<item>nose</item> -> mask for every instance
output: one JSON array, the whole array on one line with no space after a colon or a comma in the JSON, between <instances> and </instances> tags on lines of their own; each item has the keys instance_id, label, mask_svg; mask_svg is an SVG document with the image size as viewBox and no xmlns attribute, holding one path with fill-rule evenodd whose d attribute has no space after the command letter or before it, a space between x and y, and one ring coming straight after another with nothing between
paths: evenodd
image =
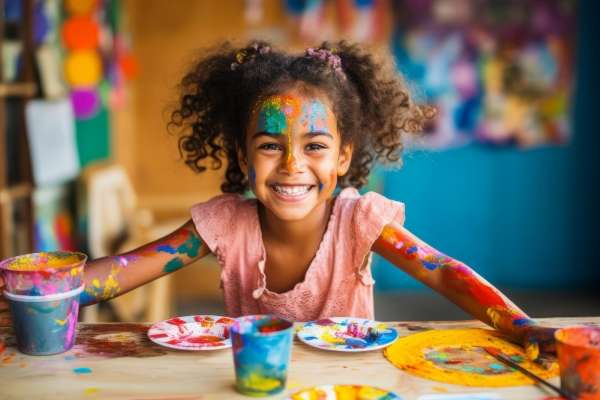
<instances>
[{"instance_id":1,"label":"nose","mask_svg":"<svg viewBox=\"0 0 600 400\"><path fill-rule=\"evenodd\" d=\"M292 149L288 149L288 150L282 159L281 166L282 171L291 174L298 173L301 169L300 161L299 159Z\"/></svg>"}]
</instances>

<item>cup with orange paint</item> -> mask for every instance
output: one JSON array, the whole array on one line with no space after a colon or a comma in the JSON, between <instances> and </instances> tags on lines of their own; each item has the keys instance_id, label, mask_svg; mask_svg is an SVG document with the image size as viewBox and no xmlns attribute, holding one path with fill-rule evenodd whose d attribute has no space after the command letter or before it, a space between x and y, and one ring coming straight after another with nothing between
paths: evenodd
<instances>
[{"instance_id":1,"label":"cup with orange paint","mask_svg":"<svg viewBox=\"0 0 600 400\"><path fill-rule=\"evenodd\" d=\"M8 300L14 330L19 351L32 355L45 355L61 353L68 350L74 345L79 307L79 297L84 288L83 281L83 271L87 256L81 253L67 252L44 252L18 256L0 262L0 272L5 282L4 296Z\"/></svg>"},{"instance_id":2,"label":"cup with orange paint","mask_svg":"<svg viewBox=\"0 0 600 400\"><path fill-rule=\"evenodd\" d=\"M584 326L572 326L557 330L555 334L561 381L561 389L578 399L583 400L600 400L600 327Z\"/></svg>"}]
</instances>

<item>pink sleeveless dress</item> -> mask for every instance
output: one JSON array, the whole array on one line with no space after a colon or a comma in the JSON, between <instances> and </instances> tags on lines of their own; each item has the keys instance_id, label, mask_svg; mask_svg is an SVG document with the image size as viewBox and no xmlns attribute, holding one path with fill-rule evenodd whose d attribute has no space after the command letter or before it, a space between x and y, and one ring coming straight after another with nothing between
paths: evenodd
<instances>
[{"instance_id":1,"label":"pink sleeveless dress","mask_svg":"<svg viewBox=\"0 0 600 400\"><path fill-rule=\"evenodd\" d=\"M370 267L371 255L370 250L385 225L393 221L404 224L404 205L372 192L361 196L355 188L345 188L336 198L324 236L303 280L292 289L284 293L271 292L266 286L265 264L267 255L263 243L257 209L256 199L246 199L236 194L225 194L191 207L191 213L196 229L222 267L221 280L226 311L232 317L255 314L272 314L294 321L305 321L338 316L347 316L374 319L373 280Z\"/></svg>"}]
</instances>

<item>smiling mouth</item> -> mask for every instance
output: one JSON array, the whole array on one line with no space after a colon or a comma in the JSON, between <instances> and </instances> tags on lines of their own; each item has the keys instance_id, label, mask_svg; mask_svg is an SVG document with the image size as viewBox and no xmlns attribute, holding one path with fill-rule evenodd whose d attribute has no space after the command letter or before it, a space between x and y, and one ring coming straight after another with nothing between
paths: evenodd
<instances>
[{"instance_id":1,"label":"smiling mouth","mask_svg":"<svg viewBox=\"0 0 600 400\"><path fill-rule=\"evenodd\" d=\"M278 194L287 197L300 197L308 193L311 189L315 187L315 185L281 185L273 184L275 185L270 185L271 189Z\"/></svg>"}]
</instances>

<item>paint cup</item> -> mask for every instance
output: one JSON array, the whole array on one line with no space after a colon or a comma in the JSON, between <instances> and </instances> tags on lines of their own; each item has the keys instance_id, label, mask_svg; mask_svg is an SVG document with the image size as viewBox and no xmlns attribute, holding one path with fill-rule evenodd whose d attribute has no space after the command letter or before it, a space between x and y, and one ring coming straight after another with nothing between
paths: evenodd
<instances>
[{"instance_id":1,"label":"paint cup","mask_svg":"<svg viewBox=\"0 0 600 400\"><path fill-rule=\"evenodd\" d=\"M31 296L43 296L71 291L79 288L82 284L83 270L87 257L84 253L56 251L58 252L45 252L28 254L14 257L0 262L0 271L5 282L5 290L11 294Z\"/></svg>"},{"instance_id":2,"label":"paint cup","mask_svg":"<svg viewBox=\"0 0 600 400\"><path fill-rule=\"evenodd\" d=\"M575 398L582 400L600 400L600 327L582 326L573 326L560 329L555 332L558 359L560 370L561 388Z\"/></svg>"},{"instance_id":3,"label":"paint cup","mask_svg":"<svg viewBox=\"0 0 600 400\"><path fill-rule=\"evenodd\" d=\"M270 315L254 315L237 318L232 326L230 331L236 375L236 388L242 394L255 397L263 397L279 393L285 389L288 366L290 358L293 335L293 324L286 320Z\"/></svg>"},{"instance_id":4,"label":"paint cup","mask_svg":"<svg viewBox=\"0 0 600 400\"><path fill-rule=\"evenodd\" d=\"M43 296L34 296L18 295L4 291L4 295L8 301L18 349L20 352L31 355L47 355L65 352L73 346L75 339L79 305L79 297L85 286L81 286L73 291Z\"/></svg>"}]
</instances>

